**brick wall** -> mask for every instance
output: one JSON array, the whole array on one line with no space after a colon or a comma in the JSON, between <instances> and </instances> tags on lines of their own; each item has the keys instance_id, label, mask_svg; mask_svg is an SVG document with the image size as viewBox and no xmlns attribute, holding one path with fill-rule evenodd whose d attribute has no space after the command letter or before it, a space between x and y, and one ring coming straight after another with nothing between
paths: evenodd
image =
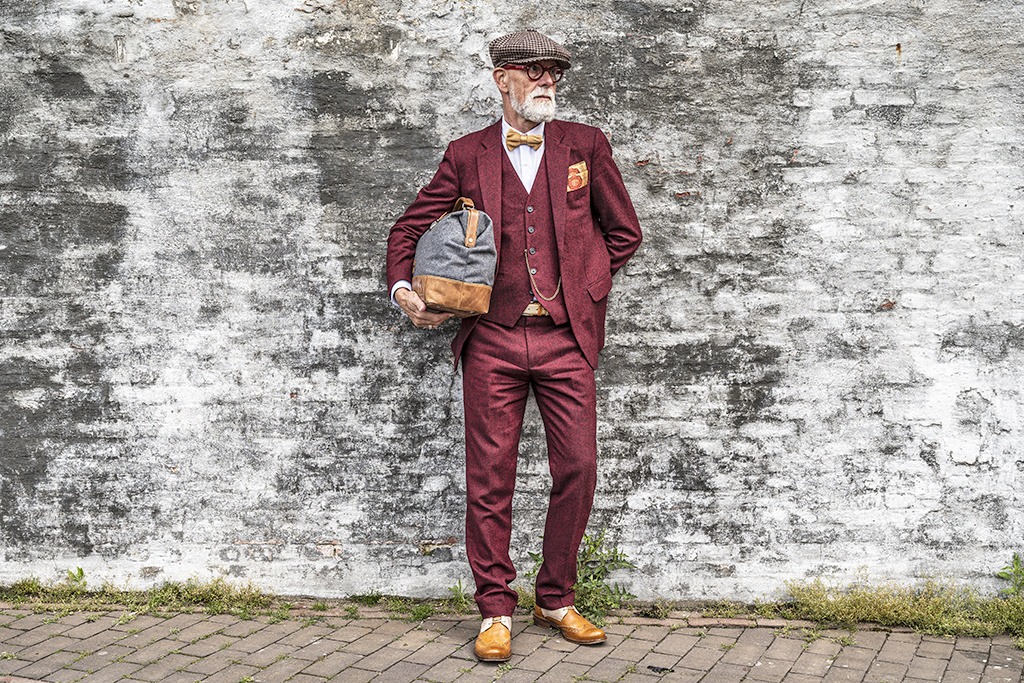
<instances>
[{"instance_id":1,"label":"brick wall","mask_svg":"<svg viewBox=\"0 0 1024 683\"><path fill-rule=\"evenodd\" d=\"M488 67L486 42L512 27L539 27L570 47L578 62L560 87L562 116L606 129L647 235L640 252L617 277L599 375L600 475L592 531L604 527L639 567L621 578L641 597L750 599L776 593L786 580L818 575L903 580L936 573L988 587L1022 536L1022 425L1024 136L1020 39L1024 8L1015 2L797 0L759 3L575 2L544 12L522 3L203 0L52 0L0 8L0 582L82 566L89 576L142 586L157 580L228 574L283 592L335 595L368 591L440 596L469 573L464 561L461 386L448 361L453 327L417 332L385 301L383 278L385 230L433 173L448 140L492 122L499 109ZM538 544L548 483L540 420L531 404L520 463L514 546L523 571Z\"/></svg>"}]
</instances>

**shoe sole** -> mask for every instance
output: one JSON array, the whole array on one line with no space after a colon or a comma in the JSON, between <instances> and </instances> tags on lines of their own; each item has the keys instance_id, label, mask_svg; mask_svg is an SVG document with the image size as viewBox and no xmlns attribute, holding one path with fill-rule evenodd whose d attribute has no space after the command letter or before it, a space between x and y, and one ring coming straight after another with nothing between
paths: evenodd
<instances>
[{"instance_id":1,"label":"shoe sole","mask_svg":"<svg viewBox=\"0 0 1024 683\"><path fill-rule=\"evenodd\" d=\"M475 653L478 660L484 662L503 662L507 661L511 658L511 654L505 657L483 657Z\"/></svg>"},{"instance_id":2,"label":"shoe sole","mask_svg":"<svg viewBox=\"0 0 1024 683\"><path fill-rule=\"evenodd\" d=\"M587 645L598 644L606 641L607 640L606 636L598 640L578 640L565 633L556 623L536 614L533 615L534 624L538 626L552 628L559 631L565 639L576 644Z\"/></svg>"}]
</instances>

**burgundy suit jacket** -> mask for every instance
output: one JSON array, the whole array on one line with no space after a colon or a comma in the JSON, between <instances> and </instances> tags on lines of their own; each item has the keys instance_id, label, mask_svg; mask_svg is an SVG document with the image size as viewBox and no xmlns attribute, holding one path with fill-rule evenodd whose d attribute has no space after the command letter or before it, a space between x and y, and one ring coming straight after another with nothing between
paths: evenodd
<instances>
[{"instance_id":1,"label":"burgundy suit jacket","mask_svg":"<svg viewBox=\"0 0 1024 683\"><path fill-rule=\"evenodd\" d=\"M612 275L621 268L641 243L641 228L605 135L596 127L555 120L545 124L545 156L565 305L574 335L589 364L596 369L599 349L603 348L607 297L612 285ZM502 162L501 121L451 142L432 181L418 193L417 198L389 231L387 259L388 291L400 280L410 280L417 241L435 219L451 209L458 197L468 197L493 220L499 263L501 258ZM585 162L590 181L582 188L568 192L569 167ZM451 346L457 363L463 346L479 317L465 318Z\"/></svg>"}]
</instances>

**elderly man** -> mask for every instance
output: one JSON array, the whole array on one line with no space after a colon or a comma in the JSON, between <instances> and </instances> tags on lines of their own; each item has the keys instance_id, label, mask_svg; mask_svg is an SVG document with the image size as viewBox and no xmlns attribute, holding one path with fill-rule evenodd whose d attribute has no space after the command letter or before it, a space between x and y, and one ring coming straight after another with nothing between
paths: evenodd
<instances>
[{"instance_id":1,"label":"elderly man","mask_svg":"<svg viewBox=\"0 0 1024 683\"><path fill-rule=\"evenodd\" d=\"M451 315L429 311L410 285L415 248L420 235L460 197L468 197L493 219L499 261L488 313L463 320L452 344L456 364L462 362L465 418L467 495L466 548L477 589L475 597L483 619L475 650L481 661L506 661L511 655L511 618L518 596L510 586L516 575L509 553L512 501L520 436L528 391L532 387L545 430L552 483L543 540L543 562L536 580L535 624L559 629L567 640L583 644L602 643L606 636L573 608L578 550L590 515L596 482L596 394L594 373L603 344L606 307L613 276L639 247L642 233L606 136L597 128L554 119L556 86L570 65L570 54L563 46L535 31L520 31L497 38L490 45L494 81L502 97L502 120L450 143L434 177L389 232L387 277L392 299L418 328L436 328Z\"/></svg>"}]
</instances>

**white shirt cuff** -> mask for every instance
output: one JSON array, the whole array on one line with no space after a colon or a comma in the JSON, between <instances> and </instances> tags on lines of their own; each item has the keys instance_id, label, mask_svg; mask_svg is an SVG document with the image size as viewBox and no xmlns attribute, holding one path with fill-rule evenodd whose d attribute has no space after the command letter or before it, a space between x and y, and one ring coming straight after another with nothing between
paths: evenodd
<instances>
[{"instance_id":1,"label":"white shirt cuff","mask_svg":"<svg viewBox=\"0 0 1024 683\"><path fill-rule=\"evenodd\" d=\"M409 281L401 280L396 282L392 288L390 293L392 305L399 306L395 298L395 293L398 289L403 287L407 289L412 290L412 285Z\"/></svg>"}]
</instances>

